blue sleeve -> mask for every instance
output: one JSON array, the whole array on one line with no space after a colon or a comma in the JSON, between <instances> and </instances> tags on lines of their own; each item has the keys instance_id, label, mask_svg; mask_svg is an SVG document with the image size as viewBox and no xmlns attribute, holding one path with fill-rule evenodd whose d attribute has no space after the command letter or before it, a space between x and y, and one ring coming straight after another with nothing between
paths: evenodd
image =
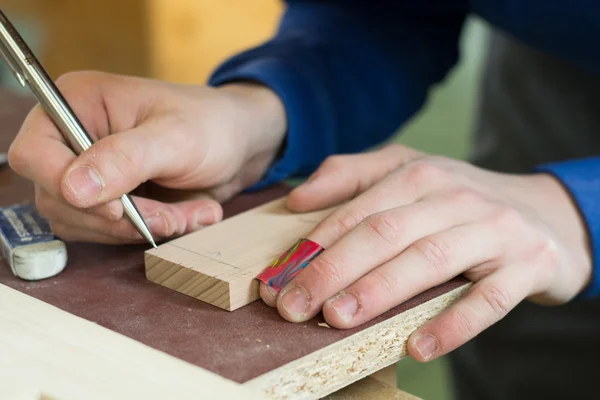
<instances>
[{"instance_id":1,"label":"blue sleeve","mask_svg":"<svg viewBox=\"0 0 600 400\"><path fill-rule=\"evenodd\" d=\"M579 299L588 299L600 295L600 157L595 157L538 166L534 171L549 173L558 179L570 193L579 210L585 222L589 236L593 267L592 281L584 291L579 295Z\"/></svg>"},{"instance_id":2,"label":"blue sleeve","mask_svg":"<svg viewBox=\"0 0 600 400\"><path fill-rule=\"evenodd\" d=\"M288 129L282 154L273 164L260 182L251 189L257 189L290 177L310 174L328 156L334 154L360 152L387 139L424 104L429 87L442 79L458 60L458 40L467 10L463 1L438 0L393 2L378 0L351 1L317 0L309 1L287 0L287 8L276 35L269 41L229 59L214 72L208 84L215 86L238 80L249 80L263 83L275 91L284 103L288 122Z\"/></svg>"}]
</instances>

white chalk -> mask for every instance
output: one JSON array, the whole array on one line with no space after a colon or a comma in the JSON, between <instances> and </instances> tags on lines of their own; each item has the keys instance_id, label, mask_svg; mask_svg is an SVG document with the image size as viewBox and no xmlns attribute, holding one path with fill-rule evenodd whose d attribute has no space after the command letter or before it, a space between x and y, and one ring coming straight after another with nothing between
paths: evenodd
<instances>
[{"instance_id":1,"label":"white chalk","mask_svg":"<svg viewBox=\"0 0 600 400\"><path fill-rule=\"evenodd\" d=\"M30 280L36 280L45 279L56 275L65 269L67 261L67 250L64 243L53 235L47 222L38 214L34 205L29 204L0 208L0 247L4 258L9 265L13 274L21 279Z\"/></svg>"}]
</instances>

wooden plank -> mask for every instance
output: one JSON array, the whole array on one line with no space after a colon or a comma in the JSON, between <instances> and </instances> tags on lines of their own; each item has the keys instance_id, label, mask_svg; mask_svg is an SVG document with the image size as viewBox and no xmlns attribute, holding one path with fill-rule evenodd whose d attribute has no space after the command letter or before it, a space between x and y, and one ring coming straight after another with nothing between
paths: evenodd
<instances>
[{"instance_id":1,"label":"wooden plank","mask_svg":"<svg viewBox=\"0 0 600 400\"><path fill-rule=\"evenodd\" d=\"M406 346L409 335L426 322L440 313L464 295L472 284L468 283L449 292L361 331L301 358L244 383L244 385L277 399L301 398L318 399L372 374L408 356Z\"/></svg>"},{"instance_id":2,"label":"wooden plank","mask_svg":"<svg viewBox=\"0 0 600 400\"><path fill-rule=\"evenodd\" d=\"M77 399L158 399L250 398L254 399L265 398L231 381L153 349L140 343L0 284L0 393L0 399L31 399L48 398L64 400Z\"/></svg>"},{"instance_id":3,"label":"wooden plank","mask_svg":"<svg viewBox=\"0 0 600 400\"><path fill-rule=\"evenodd\" d=\"M151 281L230 311L237 309L259 298L258 282L253 278L299 239L310 232L321 220L331 213L332 209L300 214L290 212L286 207L284 197L228 219L220 223L174 240L146 252L145 266L147 278Z\"/></svg>"}]
</instances>

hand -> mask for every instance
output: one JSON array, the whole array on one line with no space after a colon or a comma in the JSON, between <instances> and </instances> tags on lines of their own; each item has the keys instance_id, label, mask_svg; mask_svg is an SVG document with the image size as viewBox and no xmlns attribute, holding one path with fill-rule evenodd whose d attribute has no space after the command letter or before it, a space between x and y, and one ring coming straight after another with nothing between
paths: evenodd
<instances>
[{"instance_id":1,"label":"hand","mask_svg":"<svg viewBox=\"0 0 600 400\"><path fill-rule=\"evenodd\" d=\"M10 165L19 174L35 183L36 203L39 212L50 221L53 231L63 239L111 243L128 243L141 242L142 238L124 216L119 197L132 191L148 181L154 195L158 188L177 189L174 195L185 194L189 199L171 204L144 197L133 197L154 235L159 239L184 234L222 219L222 210L219 203L257 181L274 158L283 139L286 124L283 106L270 90L256 84L234 84L218 88L176 85L150 80L88 72L68 74L57 81L57 85L95 142L92 148L77 157L41 107L34 107L8 152ZM203 190L205 194L198 197L198 190Z\"/></svg>"},{"instance_id":2,"label":"hand","mask_svg":"<svg viewBox=\"0 0 600 400\"><path fill-rule=\"evenodd\" d=\"M559 304L570 301L591 279L591 259L584 225L568 194L555 179L545 174L517 176L486 171L460 161L426 155L396 144L373 153L330 157L309 180L290 194L288 204L291 209L301 212L330 206L355 198L338 208L306 237L326 248L277 295L261 283L261 296L266 303L277 308L282 317L293 322L306 321L321 311L329 325L339 328L351 328L361 324L426 290L462 274L474 283L468 294L448 309L413 333L408 342L409 353L419 361L431 360L460 346L505 316L513 307L526 298L541 304Z\"/></svg>"}]
</instances>

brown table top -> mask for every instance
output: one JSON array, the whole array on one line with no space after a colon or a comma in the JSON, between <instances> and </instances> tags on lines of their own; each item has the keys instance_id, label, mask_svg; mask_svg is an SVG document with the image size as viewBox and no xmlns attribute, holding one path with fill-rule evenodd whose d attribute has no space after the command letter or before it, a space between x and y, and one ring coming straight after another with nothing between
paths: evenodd
<instances>
[{"instance_id":1,"label":"brown table top","mask_svg":"<svg viewBox=\"0 0 600 400\"><path fill-rule=\"evenodd\" d=\"M144 246L112 246L78 243L68 243L69 262L64 272L56 277L36 282L27 282L14 277L5 263L0 259L0 283L32 296L78 316L94 322L152 347L233 380L242 383L288 363L413 307L461 285L464 281L456 280L418 296L361 327L350 330L327 329L317 326L322 320L320 316L304 324L292 324L281 319L275 310L258 301L233 312L228 312L148 281L144 273ZM0 92L0 151L6 151L32 104L30 99L19 98L7 92ZM0 207L33 199L32 185L14 174L9 168L0 168ZM289 189L284 186L277 186L259 193L241 195L224 205L226 217L230 216L286 194Z\"/></svg>"}]
</instances>

